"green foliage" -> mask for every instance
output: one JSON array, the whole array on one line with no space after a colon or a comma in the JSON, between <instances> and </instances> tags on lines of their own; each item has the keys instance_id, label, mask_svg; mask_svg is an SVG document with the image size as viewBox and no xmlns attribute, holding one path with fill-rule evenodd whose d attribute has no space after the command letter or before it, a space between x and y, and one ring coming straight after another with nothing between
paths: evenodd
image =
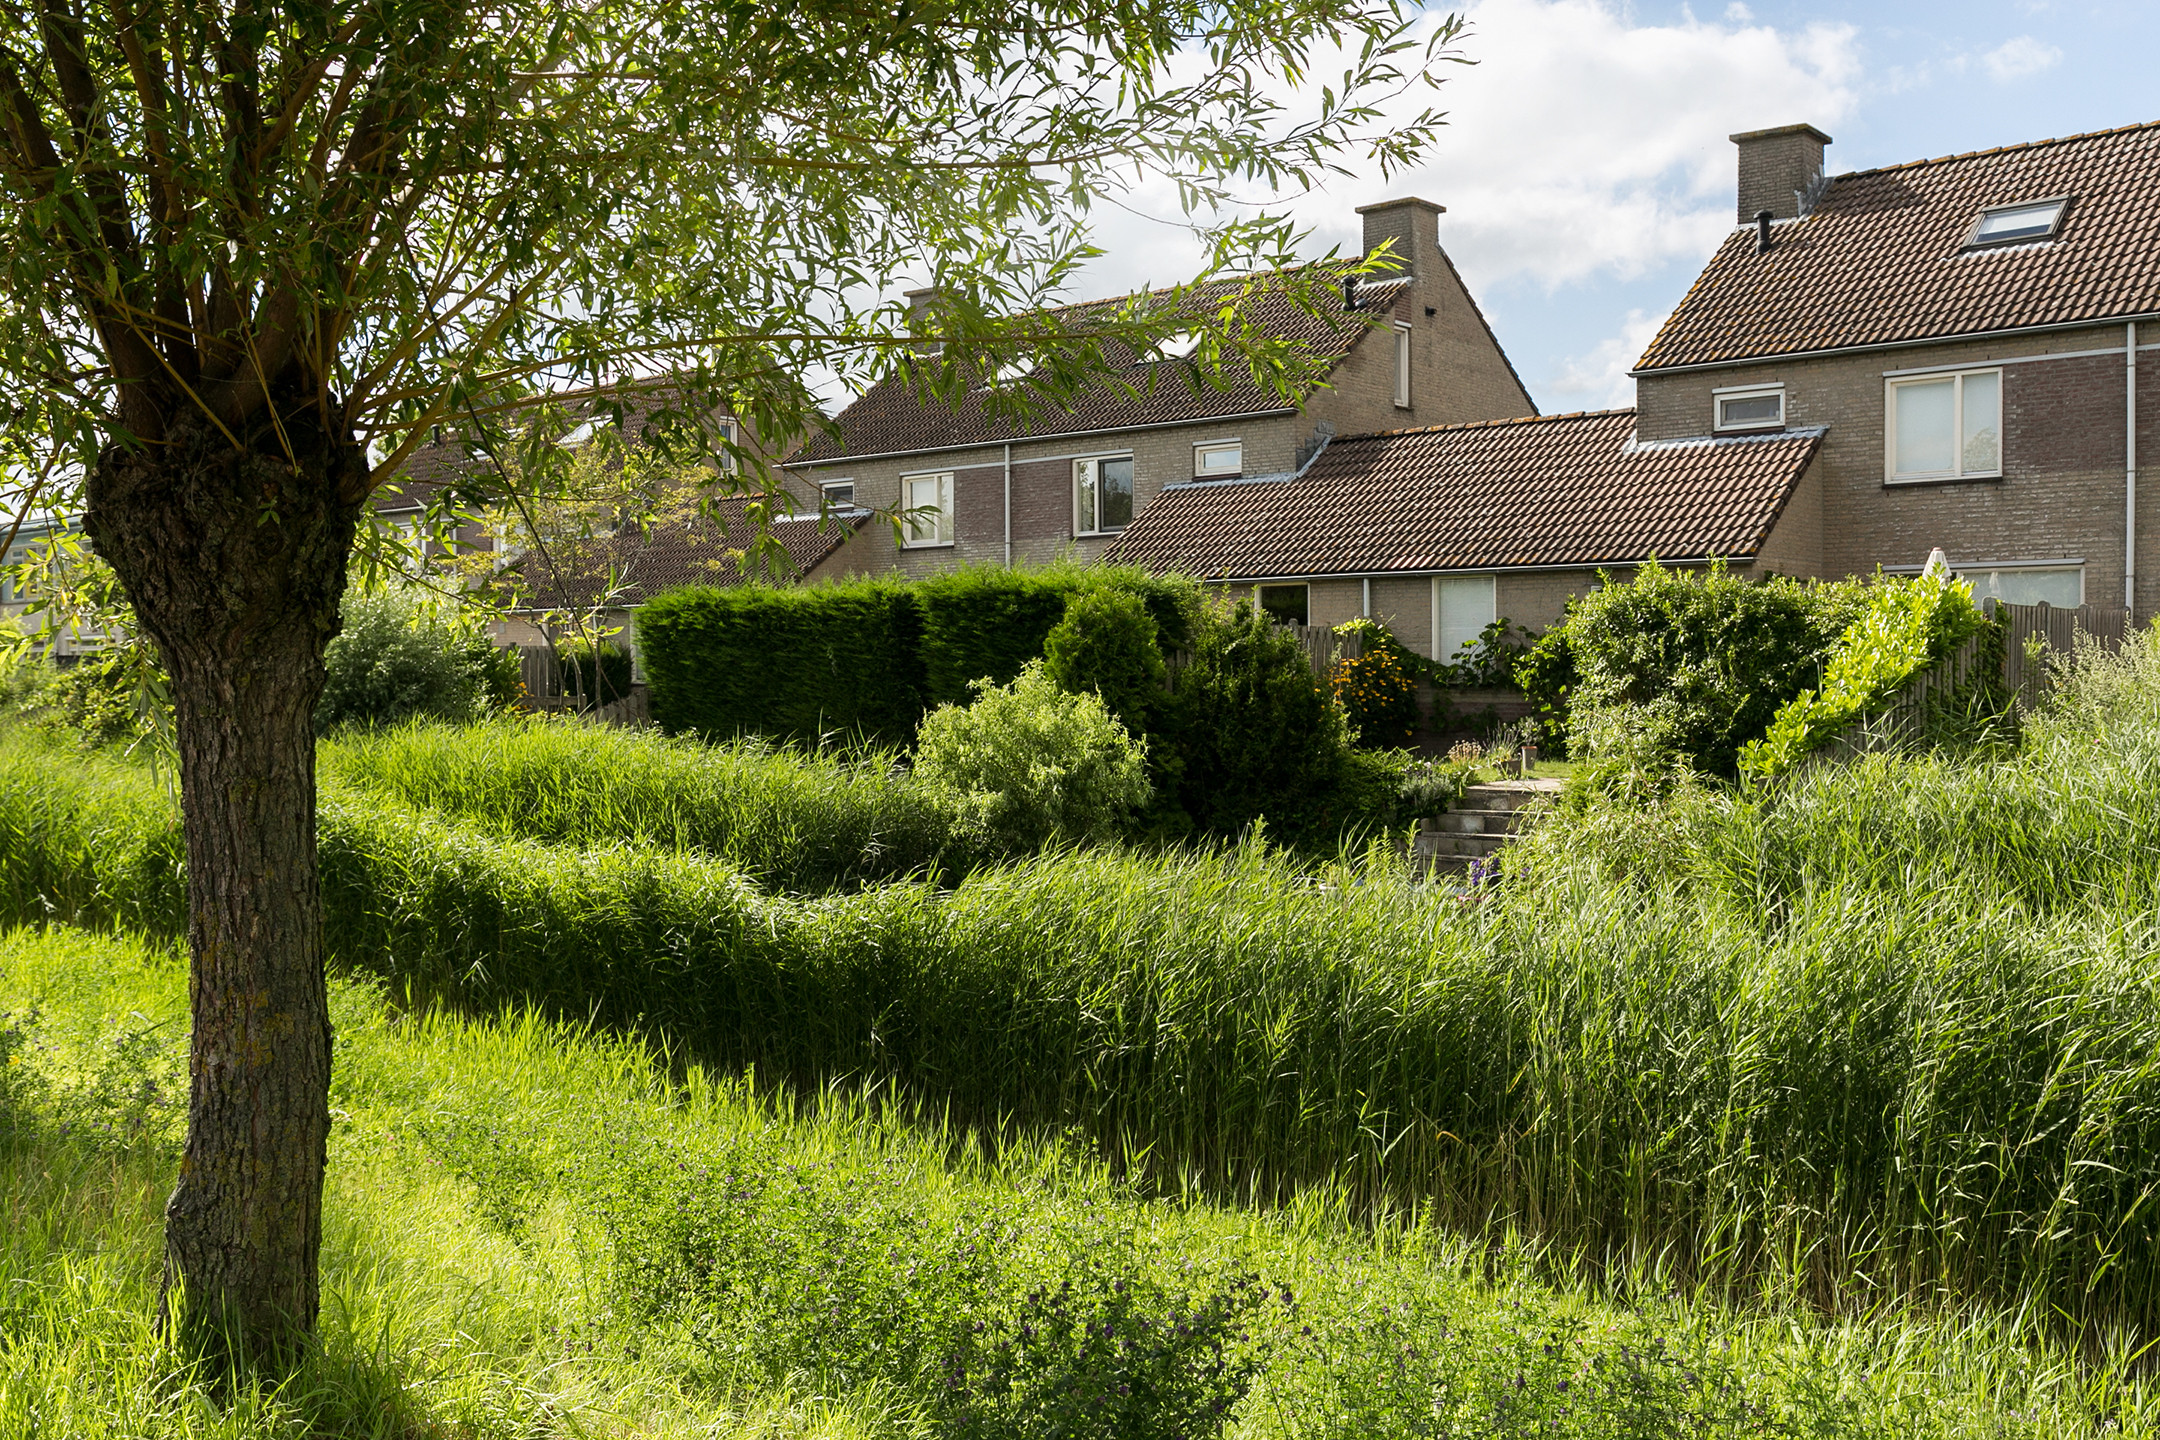
<instances>
[{"instance_id":1,"label":"green foliage","mask_svg":"<svg viewBox=\"0 0 2160 1440\"><path fill-rule=\"evenodd\" d=\"M811 744L835 733L877 743L900 744L911 738L923 710L924 685L920 657L920 614L906 585L882 578L797 587L690 587L666 592L640 608L639 633L655 722L666 731L722 740L756 734Z\"/></svg>"},{"instance_id":2,"label":"green foliage","mask_svg":"<svg viewBox=\"0 0 2160 1440\"><path fill-rule=\"evenodd\" d=\"M1969 582L1926 574L1905 580L1877 577L1861 614L1845 631L1830 654L1819 690L1803 690L1779 710L1764 735L1748 744L1738 757L1740 770L1767 778L1787 773L1804 755L1828 742L1869 711L1894 697L1901 686L1957 645L1992 624L1974 605Z\"/></svg>"},{"instance_id":3,"label":"green foliage","mask_svg":"<svg viewBox=\"0 0 2160 1440\"><path fill-rule=\"evenodd\" d=\"M927 1437L1236 1435L1241 1440L1429 1440L1440 1434L1597 1440L1742 1440L1795 1434L1832 1440L2151 1440L2154 1408L2141 1384L1985 1313L1825 1321L1811 1310L1663 1303L1658 1272L1616 1274L1603 1297L1559 1256L1397 1217L1362 1220L1325 1195L1274 1214L1187 1197L1153 1202L1078 1144L1011 1129L987 1138L927 1112L835 1085L809 1107L581 1023L407 1009L336 973L329 982L338 1043L322 1282L337 1298L298 1374L214 1390L211 1377L175 1365L153 1329L175 1126L128 1123L187 1066L187 968L168 952L55 928L0 937L0 1280L9 1322L0 1430L84 1440L288 1440L329 1435L616 1435L626 1422L657 1440L922 1440Z\"/></svg>"},{"instance_id":4,"label":"green foliage","mask_svg":"<svg viewBox=\"0 0 2160 1440\"><path fill-rule=\"evenodd\" d=\"M1317 681L1299 641L1249 601L1208 610L1197 628L1191 661L1177 676L1169 733L1181 763L1178 779L1180 801L1198 830L1220 836L1236 836L1264 818L1270 835L1292 843L1328 843L1343 828L1367 819L1353 809L1343 788L1352 747L1344 713Z\"/></svg>"},{"instance_id":5,"label":"green foliage","mask_svg":"<svg viewBox=\"0 0 2160 1440\"><path fill-rule=\"evenodd\" d=\"M73 736L91 747L132 744L171 727L161 672L153 688L146 688L142 674L125 656L91 655L41 675L38 689L23 696L44 726Z\"/></svg>"},{"instance_id":6,"label":"green foliage","mask_svg":"<svg viewBox=\"0 0 2160 1440\"><path fill-rule=\"evenodd\" d=\"M1134 739L1093 693L1073 694L1059 688L1035 661L1009 687L978 682L975 702L967 706L941 706L926 717L919 733L914 774L921 784L950 797L995 849L1022 855L1058 841L1106 840L1118 835L1149 798L1145 741Z\"/></svg>"},{"instance_id":7,"label":"green foliage","mask_svg":"<svg viewBox=\"0 0 2160 1440\"><path fill-rule=\"evenodd\" d=\"M570 694L583 697L587 708L614 702L630 694L633 681L633 656L627 646L613 640L571 638L557 644L556 652L564 673L564 689Z\"/></svg>"},{"instance_id":8,"label":"green foliage","mask_svg":"<svg viewBox=\"0 0 2160 1440\"><path fill-rule=\"evenodd\" d=\"M908 779L892 751L795 753L752 742L715 746L643 730L587 726L545 717L504 718L466 728L427 724L341 734L322 743L319 761L327 788L362 803L383 803L438 813L491 836L597 848L621 842L694 850L728 862L771 889L817 894L933 871L962 874L976 859L971 838L961 832L949 805Z\"/></svg>"},{"instance_id":9,"label":"green foliage","mask_svg":"<svg viewBox=\"0 0 2160 1440\"><path fill-rule=\"evenodd\" d=\"M1435 681L1445 686L1466 688L1504 688L1514 684L1517 667L1530 648L1532 637L1527 629L1515 625L1505 617L1500 617L1486 626L1474 640L1446 662L1432 665Z\"/></svg>"},{"instance_id":10,"label":"green foliage","mask_svg":"<svg viewBox=\"0 0 2160 1440\"><path fill-rule=\"evenodd\" d=\"M489 697L501 691L502 666L483 636L443 619L436 605L398 588L366 593L347 592L342 609L341 630L324 652L325 682L315 719L319 733L341 727L394 725L414 719L469 720L481 712Z\"/></svg>"},{"instance_id":11,"label":"green foliage","mask_svg":"<svg viewBox=\"0 0 2160 1440\"><path fill-rule=\"evenodd\" d=\"M1531 702L1540 737L1564 752L1575 688L1581 681L1567 624L1576 602L1571 602L1568 616L1542 633L1516 663L1513 682Z\"/></svg>"},{"instance_id":12,"label":"green foliage","mask_svg":"<svg viewBox=\"0 0 2160 1440\"><path fill-rule=\"evenodd\" d=\"M1579 677L1569 696L1569 750L1579 760L1596 759L1595 745L1615 733L1644 737L1706 774L1732 778L1741 746L1762 733L1781 705L1807 685L1863 601L1857 586L1809 586L1781 578L1749 583L1715 564L1703 572L1669 570L1652 561L1625 582L1610 583L1576 602L1562 628ZM1642 710L1641 716L1615 723L1600 712L1621 706Z\"/></svg>"},{"instance_id":13,"label":"green foliage","mask_svg":"<svg viewBox=\"0 0 2160 1440\"><path fill-rule=\"evenodd\" d=\"M639 635L652 691L655 720L664 728L722 740L752 733L812 743L833 732L889 744L907 743L929 704L966 703L977 679L1009 684L1026 664L1043 657L1046 641L1075 595L1118 590L1139 597L1163 644L1180 644L1198 600L1192 582L1113 567L1054 566L1042 568L963 567L916 583L881 577L790 588L681 589L663 594L640 611Z\"/></svg>"},{"instance_id":14,"label":"green foliage","mask_svg":"<svg viewBox=\"0 0 2160 1440\"><path fill-rule=\"evenodd\" d=\"M1165 664L1159 644L1160 627L1141 597L1123 589L1099 589L1075 594L1067 604L1062 620L1044 637L1043 666L1049 678L1068 693L1095 693L1130 734L1143 735L1167 700Z\"/></svg>"},{"instance_id":15,"label":"green foliage","mask_svg":"<svg viewBox=\"0 0 2160 1440\"><path fill-rule=\"evenodd\" d=\"M1338 659L1330 675L1330 691L1342 709L1361 748L1402 746L1414 740L1420 719L1417 698L1416 670L1391 633L1375 621L1365 617L1336 627L1335 634L1362 641L1361 654Z\"/></svg>"}]
</instances>

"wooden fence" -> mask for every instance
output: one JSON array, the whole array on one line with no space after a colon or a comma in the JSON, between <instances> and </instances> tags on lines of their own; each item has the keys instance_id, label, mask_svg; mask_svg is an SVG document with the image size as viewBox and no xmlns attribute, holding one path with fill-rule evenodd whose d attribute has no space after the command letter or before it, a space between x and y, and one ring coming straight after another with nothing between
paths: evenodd
<instances>
[{"instance_id":1,"label":"wooden fence","mask_svg":"<svg viewBox=\"0 0 2160 1440\"><path fill-rule=\"evenodd\" d=\"M2005 685L2021 706L2028 709L2039 702L2050 682L2050 660L2057 669L2075 655L2077 635L2083 634L2110 650L2120 647L2127 633L2128 617L2124 609L2086 605L2073 608L2054 607L2043 601L2031 606L2009 605L1989 598L1982 607L1992 616L2009 620L2005 648ZM2027 645L2037 637L2046 652L2029 658Z\"/></svg>"}]
</instances>

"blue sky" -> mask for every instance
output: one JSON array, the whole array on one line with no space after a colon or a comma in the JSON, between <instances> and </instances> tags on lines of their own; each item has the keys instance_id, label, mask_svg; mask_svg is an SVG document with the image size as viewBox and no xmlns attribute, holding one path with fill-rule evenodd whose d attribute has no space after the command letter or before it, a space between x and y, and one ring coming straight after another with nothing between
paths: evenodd
<instances>
[{"instance_id":1,"label":"blue sky","mask_svg":"<svg viewBox=\"0 0 2160 1440\"><path fill-rule=\"evenodd\" d=\"M1604 0L1484 0L1468 7L1467 68L1451 68L1439 101L1451 122L1423 169L1393 182L1357 175L1284 203L1314 230L1314 251L1357 244L1349 208L1389 194L1421 194L1448 207L1441 235L1540 406L1546 413L1630 403L1624 371L1733 222L1733 132L1806 120L1834 136L1827 159L1832 173L2160 119L2151 58L2160 52L2160 4L1971 0L1968 4L1828 3L1611 4ZM1086 290L1109 294L1189 268L1189 251L1174 228L1107 217L1096 238L1110 250Z\"/></svg>"}]
</instances>

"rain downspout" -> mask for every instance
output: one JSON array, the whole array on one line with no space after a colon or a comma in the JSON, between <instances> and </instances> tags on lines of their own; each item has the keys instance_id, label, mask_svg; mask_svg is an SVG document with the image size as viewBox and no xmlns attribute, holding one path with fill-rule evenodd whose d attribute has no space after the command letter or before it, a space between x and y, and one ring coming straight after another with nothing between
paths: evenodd
<instances>
[{"instance_id":1,"label":"rain downspout","mask_svg":"<svg viewBox=\"0 0 2160 1440\"><path fill-rule=\"evenodd\" d=\"M2133 321L2126 325L2126 467L2125 592L2126 623L2134 623L2137 501L2137 324Z\"/></svg>"},{"instance_id":2,"label":"rain downspout","mask_svg":"<svg viewBox=\"0 0 2160 1440\"><path fill-rule=\"evenodd\" d=\"M1011 477L1011 442L1006 442L1003 447L1003 536L1004 564L1009 568L1013 561L1012 542Z\"/></svg>"}]
</instances>

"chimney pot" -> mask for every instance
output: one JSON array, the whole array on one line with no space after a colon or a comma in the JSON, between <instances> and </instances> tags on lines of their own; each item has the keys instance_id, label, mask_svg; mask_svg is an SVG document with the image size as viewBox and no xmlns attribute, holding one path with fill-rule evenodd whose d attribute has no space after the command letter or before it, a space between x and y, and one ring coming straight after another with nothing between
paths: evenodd
<instances>
[{"instance_id":1,"label":"chimney pot","mask_svg":"<svg viewBox=\"0 0 2160 1440\"><path fill-rule=\"evenodd\" d=\"M1818 182L1824 171L1823 152L1832 138L1812 125L1796 124L1730 135L1729 139L1738 147L1738 177L1737 210L1739 223L1746 225L1765 209L1776 219L1797 218L1801 211L1801 196Z\"/></svg>"},{"instance_id":2,"label":"chimney pot","mask_svg":"<svg viewBox=\"0 0 2160 1440\"><path fill-rule=\"evenodd\" d=\"M1757 254L1767 254L1772 248L1772 235L1771 228L1773 216L1769 210L1761 210L1755 215L1754 220L1757 231Z\"/></svg>"}]
</instances>

